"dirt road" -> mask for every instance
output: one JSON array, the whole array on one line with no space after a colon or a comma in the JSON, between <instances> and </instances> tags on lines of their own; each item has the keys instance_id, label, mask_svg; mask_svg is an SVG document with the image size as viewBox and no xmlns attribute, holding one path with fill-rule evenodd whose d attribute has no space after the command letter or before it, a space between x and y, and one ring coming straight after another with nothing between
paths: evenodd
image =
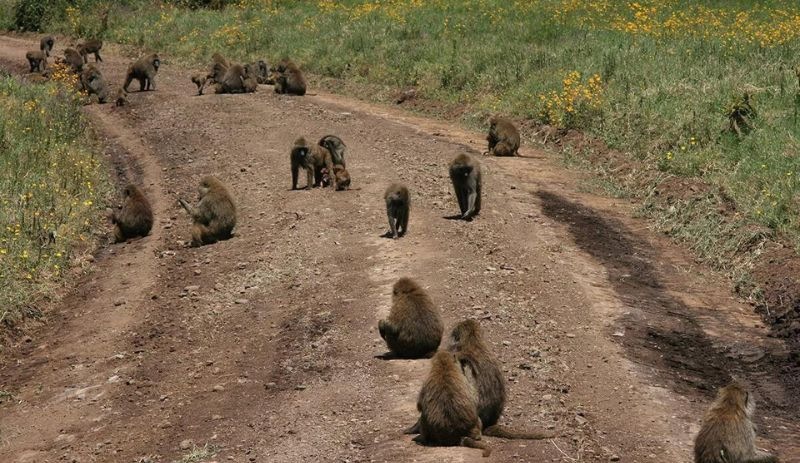
<instances>
[{"instance_id":1,"label":"dirt road","mask_svg":"<svg viewBox=\"0 0 800 463\"><path fill-rule=\"evenodd\" d=\"M32 334L32 341L11 347L0 365L0 389L12 391L15 399L0 405L0 462L171 462L207 445L215 455L200 461L271 462L335 461L342 462L560 461L687 462L699 420L717 388L735 375L749 382L758 394L760 446L779 452L786 462L800 462L799 387L783 343L770 337L750 307L733 298L724 282L631 216L629 204L580 192L583 179L529 147L523 153L531 159L484 159L484 210L472 223L444 219L458 209L447 176L447 163L460 152L483 150L483 137L448 124L323 93L299 98L279 96L263 85L255 95L196 95L187 73L165 57L155 92L131 93L129 107L91 106L86 110L103 140L108 161L125 178L142 183L158 218L151 237L98 250L95 268L49 316L49 325ZM553 441L508 441L485 437L495 452L488 460L472 449L421 447L401 432L416 419L415 401L428 361L378 360L385 348L375 327L388 312L391 286L399 276L413 276L425 286L442 311L448 328L465 316L479 319L504 367L511 395L502 422L519 427L544 427L567 432ZM290 191L289 146L301 134L313 140L333 132L348 143L348 165L355 190L335 193L326 190ZM197 183L207 173L225 180L238 201L240 217L235 239L202 248L186 248L189 221L174 197L194 197ZM379 237L386 229L382 191L394 179L407 183L414 197L408 236L396 241ZM23 73L25 51L35 47L32 39L1 37L0 66ZM121 83L128 61L109 49L100 68L113 84Z\"/></svg>"}]
</instances>

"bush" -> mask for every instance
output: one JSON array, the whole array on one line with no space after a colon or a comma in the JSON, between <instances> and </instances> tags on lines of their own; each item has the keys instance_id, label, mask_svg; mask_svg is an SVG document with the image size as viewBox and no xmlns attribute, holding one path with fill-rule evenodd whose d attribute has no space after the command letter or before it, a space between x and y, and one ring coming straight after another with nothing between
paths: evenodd
<instances>
[{"instance_id":1,"label":"bush","mask_svg":"<svg viewBox=\"0 0 800 463\"><path fill-rule=\"evenodd\" d=\"M44 17L47 3L39 0L20 0L15 4L14 15L14 29L21 31L41 31Z\"/></svg>"},{"instance_id":2,"label":"bush","mask_svg":"<svg viewBox=\"0 0 800 463\"><path fill-rule=\"evenodd\" d=\"M173 0L169 3L172 3L178 6L185 7L192 9L201 9L199 8L215 9L219 10L229 5L235 4L236 2L232 0Z\"/></svg>"}]
</instances>

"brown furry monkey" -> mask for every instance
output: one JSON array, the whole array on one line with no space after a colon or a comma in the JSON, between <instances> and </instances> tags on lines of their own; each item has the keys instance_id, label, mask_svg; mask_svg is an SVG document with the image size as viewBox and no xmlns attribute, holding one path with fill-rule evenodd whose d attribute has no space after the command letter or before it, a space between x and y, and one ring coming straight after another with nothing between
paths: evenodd
<instances>
[{"instance_id":1,"label":"brown furry monkey","mask_svg":"<svg viewBox=\"0 0 800 463\"><path fill-rule=\"evenodd\" d=\"M488 145L488 150L485 154L497 156L517 156L520 143L520 136L518 131L512 122L508 119L497 116L492 116L489 121L490 127L487 137Z\"/></svg>"},{"instance_id":2,"label":"brown furry monkey","mask_svg":"<svg viewBox=\"0 0 800 463\"><path fill-rule=\"evenodd\" d=\"M323 169L330 173L334 173L332 157L329 151L325 148L318 145L313 145L309 146L304 137L300 137L295 142L290 152L290 159L292 178L292 190L297 189L297 184L300 167L306 170L307 176L306 190L318 186L323 182ZM331 187L336 188L336 178L334 174L330 178Z\"/></svg>"},{"instance_id":3,"label":"brown furry monkey","mask_svg":"<svg viewBox=\"0 0 800 463\"><path fill-rule=\"evenodd\" d=\"M407 229L410 211L410 195L408 189L404 185L393 183L385 190L384 197L389 225L389 230L384 236L396 239L401 236L403 236L407 233Z\"/></svg>"},{"instance_id":4,"label":"brown furry monkey","mask_svg":"<svg viewBox=\"0 0 800 463\"><path fill-rule=\"evenodd\" d=\"M443 333L443 324L438 310L424 289L413 280L409 278L401 278L393 285L392 304L388 318L379 322L379 330L380 334L393 354L400 358L419 358L428 357L438 349Z\"/></svg>"},{"instance_id":5,"label":"brown furry monkey","mask_svg":"<svg viewBox=\"0 0 800 463\"><path fill-rule=\"evenodd\" d=\"M461 218L465 220L470 220L475 216L479 214L481 207L481 190L482 186L481 169L480 163L470 155L466 154L459 154L451 163L449 169L450 176L458 202L461 213Z\"/></svg>"},{"instance_id":6,"label":"brown furry monkey","mask_svg":"<svg viewBox=\"0 0 800 463\"><path fill-rule=\"evenodd\" d=\"M41 51L28 51L26 54L26 59L28 60L30 67L30 72L45 72L47 65L47 56L45 52Z\"/></svg>"},{"instance_id":7,"label":"brown furry monkey","mask_svg":"<svg viewBox=\"0 0 800 463\"><path fill-rule=\"evenodd\" d=\"M53 36L49 35L43 37L40 41L40 50L44 52L49 57L52 51L55 41Z\"/></svg>"},{"instance_id":8,"label":"brown furry monkey","mask_svg":"<svg viewBox=\"0 0 800 463\"><path fill-rule=\"evenodd\" d=\"M84 63L83 58L78 51L72 48L66 48L64 51L65 62L70 68L74 73L79 73L82 71Z\"/></svg>"},{"instance_id":9,"label":"brown furry monkey","mask_svg":"<svg viewBox=\"0 0 800 463\"><path fill-rule=\"evenodd\" d=\"M236 224L236 207L230 194L222 182L213 176L205 176L201 181L199 187L199 201L195 208L179 197L179 202L190 215L193 221L192 234L192 246L200 246L231 238L233 230Z\"/></svg>"},{"instance_id":10,"label":"brown furry monkey","mask_svg":"<svg viewBox=\"0 0 800 463\"><path fill-rule=\"evenodd\" d=\"M346 168L345 153L346 155L346 146L340 138L334 135L326 135L319 140L318 145L327 148L332 155L334 164L338 164Z\"/></svg>"},{"instance_id":11,"label":"brown furry monkey","mask_svg":"<svg viewBox=\"0 0 800 463\"><path fill-rule=\"evenodd\" d=\"M84 63L88 63L88 55L93 54L95 58L95 62L101 62L103 61L99 53L103 45L102 40L96 39L91 39L77 45L76 49L83 56Z\"/></svg>"},{"instance_id":12,"label":"brown furry monkey","mask_svg":"<svg viewBox=\"0 0 800 463\"><path fill-rule=\"evenodd\" d=\"M119 212L113 213L111 218L114 225L114 232L115 242L119 243L131 238L147 236L151 231L154 219L152 209L149 202L139 188L132 184L128 184L124 190L125 201Z\"/></svg>"},{"instance_id":13,"label":"brown furry monkey","mask_svg":"<svg viewBox=\"0 0 800 463\"><path fill-rule=\"evenodd\" d=\"M777 457L757 449L755 445L755 430L752 420L755 409L755 403L748 391L740 383L734 382L719 390L716 399L705 415L701 429L696 437L694 445L694 463L775 463L779 461Z\"/></svg>"},{"instance_id":14,"label":"brown furry monkey","mask_svg":"<svg viewBox=\"0 0 800 463\"><path fill-rule=\"evenodd\" d=\"M151 90L156 91L155 78L161 63L157 54L152 54L141 58L129 66L123 88L127 92L130 84L134 79L138 80L140 84L140 91Z\"/></svg>"}]
</instances>

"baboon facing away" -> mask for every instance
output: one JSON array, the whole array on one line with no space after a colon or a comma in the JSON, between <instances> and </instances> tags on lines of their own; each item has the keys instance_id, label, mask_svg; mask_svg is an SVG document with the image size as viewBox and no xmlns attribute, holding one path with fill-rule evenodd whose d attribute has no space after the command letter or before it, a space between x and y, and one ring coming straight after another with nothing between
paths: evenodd
<instances>
[{"instance_id":1,"label":"baboon facing away","mask_svg":"<svg viewBox=\"0 0 800 463\"><path fill-rule=\"evenodd\" d=\"M206 176L201 181L199 187L199 203L193 207L179 197L179 202L190 215L193 221L191 246L200 246L231 238L233 230L236 224L236 209L233 199L225 186L216 178L212 176Z\"/></svg>"},{"instance_id":2,"label":"baboon facing away","mask_svg":"<svg viewBox=\"0 0 800 463\"><path fill-rule=\"evenodd\" d=\"M326 135L319 140L318 144L323 147L327 148L332 155L334 164L338 164L346 168L345 153L346 155L346 145L340 138L334 135Z\"/></svg>"},{"instance_id":3,"label":"baboon facing away","mask_svg":"<svg viewBox=\"0 0 800 463\"><path fill-rule=\"evenodd\" d=\"M484 435L500 437L511 439L539 439L555 437L552 433L542 431L528 432L516 431L497 424L505 406L506 398L505 381L498 361L491 352L484 338L479 324L475 320L467 319L457 324L452 330L448 350L456 355L467 379L477 392L477 411L483 427L482 431Z\"/></svg>"},{"instance_id":4,"label":"baboon facing away","mask_svg":"<svg viewBox=\"0 0 800 463\"><path fill-rule=\"evenodd\" d=\"M30 72L43 72L46 70L47 62L47 56L45 52L41 51L28 51L26 54L26 59L28 60L30 67Z\"/></svg>"},{"instance_id":5,"label":"baboon facing away","mask_svg":"<svg viewBox=\"0 0 800 463\"><path fill-rule=\"evenodd\" d=\"M277 68L277 73L273 73L274 87L275 92L279 94L287 94L300 96L305 95L307 84L303 74L299 67L289 60L285 60L280 63Z\"/></svg>"},{"instance_id":6,"label":"baboon facing away","mask_svg":"<svg viewBox=\"0 0 800 463\"><path fill-rule=\"evenodd\" d=\"M755 409L755 403L748 391L739 383L733 382L719 390L716 399L705 415L701 429L696 437L694 445L694 463L775 463L779 461L777 457L768 453L758 450L755 445L755 430L752 420Z\"/></svg>"},{"instance_id":7,"label":"baboon facing away","mask_svg":"<svg viewBox=\"0 0 800 463\"><path fill-rule=\"evenodd\" d=\"M432 359L429 373L420 391L417 402L417 409L421 413L417 423L405 432L409 434L420 433L414 440L422 444L435 445L457 445L482 449L484 458L491 454L491 449L481 441L481 423L476 411L475 391L471 388L460 368L455 355L446 351L438 351Z\"/></svg>"},{"instance_id":8,"label":"baboon facing away","mask_svg":"<svg viewBox=\"0 0 800 463\"><path fill-rule=\"evenodd\" d=\"M131 238L143 236L147 236L151 231L153 223L153 213L149 202L139 188L132 184L128 184L124 190L124 203L120 211L112 214L112 222L114 225L114 232L115 242L119 243Z\"/></svg>"},{"instance_id":9,"label":"baboon facing away","mask_svg":"<svg viewBox=\"0 0 800 463\"><path fill-rule=\"evenodd\" d=\"M481 167L478 161L468 154L459 154L451 163L449 169L450 176L458 202L461 213L461 219L468 220L479 214L481 207L481 189L482 185L481 172Z\"/></svg>"},{"instance_id":10,"label":"baboon facing away","mask_svg":"<svg viewBox=\"0 0 800 463\"><path fill-rule=\"evenodd\" d=\"M156 91L155 77L160 66L160 60L157 54L152 54L141 58L129 66L123 88L127 92L130 84L134 79L138 80L140 84L140 91L151 90Z\"/></svg>"},{"instance_id":11,"label":"baboon facing away","mask_svg":"<svg viewBox=\"0 0 800 463\"><path fill-rule=\"evenodd\" d=\"M55 41L53 36L49 35L43 37L40 41L40 50L44 52L49 57L52 51Z\"/></svg>"},{"instance_id":12,"label":"baboon facing away","mask_svg":"<svg viewBox=\"0 0 800 463\"><path fill-rule=\"evenodd\" d=\"M64 51L65 61L72 71L72 72L79 73L82 71L84 63L83 59L79 52L72 48L66 48Z\"/></svg>"},{"instance_id":13,"label":"baboon facing away","mask_svg":"<svg viewBox=\"0 0 800 463\"><path fill-rule=\"evenodd\" d=\"M81 85L88 95L96 95L99 103L104 104L108 98L108 87L99 69L92 64L88 64L81 73L80 78Z\"/></svg>"},{"instance_id":14,"label":"baboon facing away","mask_svg":"<svg viewBox=\"0 0 800 463\"><path fill-rule=\"evenodd\" d=\"M233 64L227 69L221 82L218 83L215 92L219 94L222 93L242 93L255 91L256 84L254 79L248 78L244 67L238 64Z\"/></svg>"},{"instance_id":15,"label":"baboon facing away","mask_svg":"<svg viewBox=\"0 0 800 463\"><path fill-rule=\"evenodd\" d=\"M402 358L419 358L428 357L438 349L443 332L443 325L438 309L423 288L410 278L401 278L393 285L392 304L388 318L379 321L379 332L393 355Z\"/></svg>"},{"instance_id":16,"label":"baboon facing away","mask_svg":"<svg viewBox=\"0 0 800 463\"><path fill-rule=\"evenodd\" d=\"M330 173L334 172L331 153L325 148L318 145L308 145L305 138L301 137L296 140L290 152L290 159L292 178L292 190L297 189L297 184L300 167L306 170L307 176L307 183L305 188L309 189L322 183L322 168L326 169ZM331 175L331 187L336 188L336 179L335 175Z\"/></svg>"},{"instance_id":17,"label":"baboon facing away","mask_svg":"<svg viewBox=\"0 0 800 463\"><path fill-rule=\"evenodd\" d=\"M497 156L517 156L520 143L520 136L518 131L512 122L508 119L493 115L490 119L490 128L487 136L488 146L488 150L486 154Z\"/></svg>"},{"instance_id":18,"label":"baboon facing away","mask_svg":"<svg viewBox=\"0 0 800 463\"><path fill-rule=\"evenodd\" d=\"M408 224L410 209L410 195L407 187L393 182L385 191L384 196L389 224L389 231L383 236L390 237L395 239L406 234Z\"/></svg>"},{"instance_id":19,"label":"baboon facing away","mask_svg":"<svg viewBox=\"0 0 800 463\"><path fill-rule=\"evenodd\" d=\"M95 62L102 62L99 52L103 45L102 40L96 39L91 39L83 42L77 45L76 49L83 56L84 63L88 63L88 54L93 54L95 58Z\"/></svg>"}]
</instances>

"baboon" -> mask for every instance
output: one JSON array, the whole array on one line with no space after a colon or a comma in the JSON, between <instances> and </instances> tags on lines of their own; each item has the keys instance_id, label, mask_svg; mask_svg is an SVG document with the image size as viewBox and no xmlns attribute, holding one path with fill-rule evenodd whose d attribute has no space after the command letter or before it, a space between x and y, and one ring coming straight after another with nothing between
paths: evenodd
<instances>
[{"instance_id":1,"label":"baboon","mask_svg":"<svg viewBox=\"0 0 800 463\"><path fill-rule=\"evenodd\" d=\"M127 92L129 86L133 79L139 80L140 85L140 91L151 90L156 91L156 86L154 78L158 71L160 64L160 58L155 53L141 58L129 66L123 88Z\"/></svg>"},{"instance_id":2,"label":"baboon","mask_svg":"<svg viewBox=\"0 0 800 463\"><path fill-rule=\"evenodd\" d=\"M88 63L88 54L93 54L95 58L95 62L102 62L99 52L103 45L102 40L96 39L90 39L78 44L76 48L78 52L83 56L84 63Z\"/></svg>"},{"instance_id":3,"label":"baboon","mask_svg":"<svg viewBox=\"0 0 800 463\"><path fill-rule=\"evenodd\" d=\"M292 178L292 190L297 189L298 176L300 167L306 170L307 176L307 180L306 189L318 186L322 183L322 168L326 169L330 173L334 172L333 167L332 157L329 151L325 148L318 145L309 146L304 138L300 137L295 142L290 153L290 158ZM335 175L331 177L331 185L335 190L336 186L336 179Z\"/></svg>"},{"instance_id":4,"label":"baboon","mask_svg":"<svg viewBox=\"0 0 800 463\"><path fill-rule=\"evenodd\" d=\"M384 196L389 224L389 231L383 236L390 237L395 239L406 234L408 223L410 207L410 196L407 187L393 182L385 191Z\"/></svg>"},{"instance_id":5,"label":"baboon","mask_svg":"<svg viewBox=\"0 0 800 463\"><path fill-rule=\"evenodd\" d=\"M338 164L346 168L345 154L346 152L346 146L340 138L334 135L326 135L319 140L318 145L327 148L333 157L334 164Z\"/></svg>"},{"instance_id":6,"label":"baboon","mask_svg":"<svg viewBox=\"0 0 800 463\"><path fill-rule=\"evenodd\" d=\"M199 185L199 201L195 208L179 197L179 202L190 215L193 221L192 236L192 246L199 246L229 239L236 224L236 208L233 200L227 189L220 180L212 176L204 176Z\"/></svg>"},{"instance_id":7,"label":"baboon","mask_svg":"<svg viewBox=\"0 0 800 463\"><path fill-rule=\"evenodd\" d=\"M212 64L219 64L224 67L226 68L230 67L231 64L224 56L217 52L215 52L212 56Z\"/></svg>"},{"instance_id":8,"label":"baboon","mask_svg":"<svg viewBox=\"0 0 800 463\"><path fill-rule=\"evenodd\" d=\"M349 174L345 167L336 163L334 166L334 172L336 184L336 190L339 191L348 190L351 183L351 179Z\"/></svg>"},{"instance_id":9,"label":"baboon","mask_svg":"<svg viewBox=\"0 0 800 463\"><path fill-rule=\"evenodd\" d=\"M410 278L401 278L393 285L392 298L392 305L388 318L384 320L380 320L378 325L380 334L385 341L392 354L400 358L419 358L428 357L438 349L443 332L443 324L438 309L423 288Z\"/></svg>"},{"instance_id":10,"label":"baboon","mask_svg":"<svg viewBox=\"0 0 800 463\"><path fill-rule=\"evenodd\" d=\"M115 242L119 243L131 238L147 236L151 231L153 223L153 213L149 202L139 188L132 184L128 184L124 189L124 203L119 212L112 213L112 222L114 225L114 232Z\"/></svg>"},{"instance_id":11,"label":"baboon","mask_svg":"<svg viewBox=\"0 0 800 463\"><path fill-rule=\"evenodd\" d=\"M120 107L124 106L128 104L127 94L124 89L121 87L117 90L115 98L115 106Z\"/></svg>"},{"instance_id":12,"label":"baboon","mask_svg":"<svg viewBox=\"0 0 800 463\"><path fill-rule=\"evenodd\" d=\"M30 67L30 72L42 72L46 70L47 62L47 54L42 51L28 51L26 54L26 59L28 60Z\"/></svg>"},{"instance_id":13,"label":"baboon","mask_svg":"<svg viewBox=\"0 0 800 463\"><path fill-rule=\"evenodd\" d=\"M414 440L419 443L433 445L459 445L483 450L483 456L488 457L491 453L491 449L481 441L481 423L476 411L476 395L461 370L454 354L446 351L439 351L433 356L429 373L420 391L417 402L417 409L421 413L417 423L407 430L407 434L420 433Z\"/></svg>"},{"instance_id":14,"label":"baboon","mask_svg":"<svg viewBox=\"0 0 800 463\"><path fill-rule=\"evenodd\" d=\"M44 52L49 57L54 45L55 40L53 36L49 35L43 37L40 41L40 50Z\"/></svg>"},{"instance_id":15,"label":"baboon","mask_svg":"<svg viewBox=\"0 0 800 463\"><path fill-rule=\"evenodd\" d=\"M209 77L204 73L196 73L191 76L191 80L197 87L198 91L198 95L203 95L203 91L206 83Z\"/></svg>"},{"instance_id":16,"label":"baboon","mask_svg":"<svg viewBox=\"0 0 800 463\"><path fill-rule=\"evenodd\" d=\"M448 350L456 355L467 379L475 389L477 394L477 411L483 427L482 431L483 435L501 437L511 439L541 439L555 437L554 434L542 431L524 432L513 430L497 424L505 406L506 394L504 379L498 361L493 355L483 338L482 331L479 324L474 320L468 319L457 324L452 330Z\"/></svg>"},{"instance_id":17,"label":"baboon","mask_svg":"<svg viewBox=\"0 0 800 463\"><path fill-rule=\"evenodd\" d=\"M66 48L64 51L65 62L70 68L74 73L79 73L82 71L84 62L82 57L79 52L72 48Z\"/></svg>"},{"instance_id":18,"label":"baboon","mask_svg":"<svg viewBox=\"0 0 800 463\"><path fill-rule=\"evenodd\" d=\"M105 103L108 98L108 87L99 69L94 64L90 64L85 67L81 73L80 78L81 85L88 95L97 95L98 102L102 104Z\"/></svg>"},{"instance_id":19,"label":"baboon","mask_svg":"<svg viewBox=\"0 0 800 463\"><path fill-rule=\"evenodd\" d=\"M231 63L219 53L214 53L212 56L212 61L207 76L209 83L218 84L222 83L224 77L231 65Z\"/></svg>"},{"instance_id":20,"label":"baboon","mask_svg":"<svg viewBox=\"0 0 800 463\"><path fill-rule=\"evenodd\" d=\"M512 122L508 119L497 116L492 116L489 121L490 127L487 137L488 145L488 150L485 154L497 156L517 156L520 143L520 136L518 131Z\"/></svg>"},{"instance_id":21,"label":"baboon","mask_svg":"<svg viewBox=\"0 0 800 463\"><path fill-rule=\"evenodd\" d=\"M259 61L245 65L245 70L247 75L254 78L258 84L263 84L267 83L268 78L269 70L265 61L259 59Z\"/></svg>"},{"instance_id":22,"label":"baboon","mask_svg":"<svg viewBox=\"0 0 800 463\"><path fill-rule=\"evenodd\" d=\"M475 216L479 214L481 207L481 187L482 187L480 163L470 155L466 154L459 154L451 163L449 169L449 173L458 201L462 219L466 220L470 220Z\"/></svg>"},{"instance_id":23,"label":"baboon","mask_svg":"<svg viewBox=\"0 0 800 463\"><path fill-rule=\"evenodd\" d=\"M221 81L216 85L215 93L219 94L224 93L244 93L246 90L244 86L246 75L244 67L238 64L234 64L229 67L225 73Z\"/></svg>"},{"instance_id":24,"label":"baboon","mask_svg":"<svg viewBox=\"0 0 800 463\"><path fill-rule=\"evenodd\" d=\"M716 398L704 417L702 426L694 442L694 463L775 463L779 461L777 457L757 449L755 445L755 431L752 420L755 409L755 402L747 390L740 383L734 382L719 390Z\"/></svg>"},{"instance_id":25,"label":"baboon","mask_svg":"<svg viewBox=\"0 0 800 463\"><path fill-rule=\"evenodd\" d=\"M299 96L305 95L307 84L302 72L293 62L286 60L280 63L277 69L277 73L273 73L274 87L275 93L282 94L298 95Z\"/></svg>"},{"instance_id":26,"label":"baboon","mask_svg":"<svg viewBox=\"0 0 800 463\"><path fill-rule=\"evenodd\" d=\"M252 93L257 91L258 86L258 82L256 77L252 75L248 74L242 81L243 91L246 93Z\"/></svg>"}]
</instances>

